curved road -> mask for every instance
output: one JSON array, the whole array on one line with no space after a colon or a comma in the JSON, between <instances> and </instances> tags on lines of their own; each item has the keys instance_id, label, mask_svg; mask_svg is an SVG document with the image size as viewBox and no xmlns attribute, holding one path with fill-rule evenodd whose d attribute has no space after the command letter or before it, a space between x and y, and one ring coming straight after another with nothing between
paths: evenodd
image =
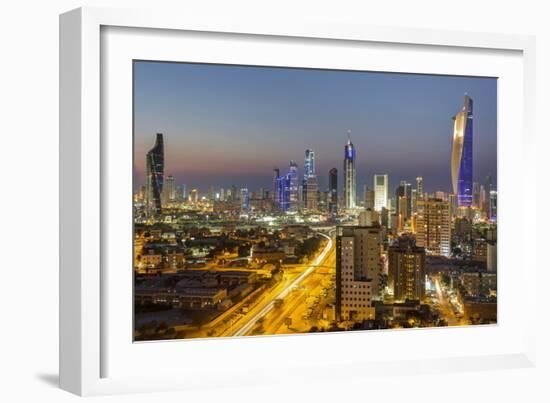
<instances>
[{"instance_id":1,"label":"curved road","mask_svg":"<svg viewBox=\"0 0 550 403\"><path fill-rule=\"evenodd\" d=\"M322 233L317 234L325 237L328 241L326 246L309 267L300 275L278 294L270 300L255 314L248 320L244 322L242 326L238 327L232 336L244 336L251 330L258 321L261 318L271 311L274 307L274 301L277 299L283 299L291 292L294 287L298 285L314 271L315 267L321 263L332 248L333 242L331 237Z\"/></svg>"}]
</instances>

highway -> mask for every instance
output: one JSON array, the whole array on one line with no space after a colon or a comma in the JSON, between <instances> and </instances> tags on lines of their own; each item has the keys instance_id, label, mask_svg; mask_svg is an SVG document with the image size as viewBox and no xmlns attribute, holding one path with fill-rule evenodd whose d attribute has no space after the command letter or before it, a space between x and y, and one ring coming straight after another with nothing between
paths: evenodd
<instances>
[{"instance_id":1,"label":"highway","mask_svg":"<svg viewBox=\"0 0 550 403\"><path fill-rule=\"evenodd\" d=\"M316 267L322 263L333 248L333 241L331 237L322 233L317 234L327 239L327 243L321 252L305 270L292 281L286 284L280 292L270 294L270 296L253 308L250 313L241 319L242 323L237 324L230 335L237 336L243 336L247 334L251 331L261 318L264 318L267 314L273 310L274 306L275 300L285 298L292 292L294 288L298 286L313 273Z\"/></svg>"},{"instance_id":2,"label":"highway","mask_svg":"<svg viewBox=\"0 0 550 403\"><path fill-rule=\"evenodd\" d=\"M300 287L295 288L290 295L286 298L281 306L275 308L264 317L262 324L262 329L264 334L277 334L300 333L308 332L314 326L321 328L327 328L331 322L323 319L323 312L327 303L335 303L335 298L332 277L335 273L335 250L333 247L320 266L300 284Z\"/></svg>"}]
</instances>

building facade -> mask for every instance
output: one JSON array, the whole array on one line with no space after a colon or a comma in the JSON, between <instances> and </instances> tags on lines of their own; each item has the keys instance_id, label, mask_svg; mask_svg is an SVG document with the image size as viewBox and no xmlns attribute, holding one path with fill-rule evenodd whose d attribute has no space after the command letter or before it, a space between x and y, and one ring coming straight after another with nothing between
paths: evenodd
<instances>
[{"instance_id":1,"label":"building facade","mask_svg":"<svg viewBox=\"0 0 550 403\"><path fill-rule=\"evenodd\" d=\"M338 172L336 168L332 168L329 172L329 194L328 209L331 214L336 215L338 208L337 209L338 201Z\"/></svg>"},{"instance_id":2,"label":"building facade","mask_svg":"<svg viewBox=\"0 0 550 403\"><path fill-rule=\"evenodd\" d=\"M387 174L376 174L374 177L375 206L374 207L375 211L381 211L382 208L388 208L388 202L389 180Z\"/></svg>"},{"instance_id":3,"label":"building facade","mask_svg":"<svg viewBox=\"0 0 550 403\"><path fill-rule=\"evenodd\" d=\"M454 125L452 148L451 168L453 193L457 195L457 199L458 207L471 207L473 200L473 185L472 181L473 171L473 101L469 96L465 95L464 100L464 105L458 114L453 117Z\"/></svg>"},{"instance_id":4,"label":"building facade","mask_svg":"<svg viewBox=\"0 0 550 403\"><path fill-rule=\"evenodd\" d=\"M348 137L348 141L345 147L344 170L344 205L345 209L354 209L356 206L356 151L354 146Z\"/></svg>"},{"instance_id":5,"label":"building facade","mask_svg":"<svg viewBox=\"0 0 550 403\"><path fill-rule=\"evenodd\" d=\"M361 321L375 318L375 310L372 299L377 299L380 293L380 277L382 272L381 249L381 228L378 225L374 226L338 227L336 241L336 312L337 320Z\"/></svg>"},{"instance_id":6,"label":"building facade","mask_svg":"<svg viewBox=\"0 0 550 403\"><path fill-rule=\"evenodd\" d=\"M388 250L388 282L389 288L393 290L394 300L398 301L415 300L423 301L425 293L425 256L426 254L424 249L416 246L413 239L407 238L400 238L397 245L390 246Z\"/></svg>"},{"instance_id":7,"label":"building facade","mask_svg":"<svg viewBox=\"0 0 550 403\"><path fill-rule=\"evenodd\" d=\"M146 211L148 216L156 215L161 213L161 198L163 189L164 177L164 150L163 133L156 133L156 141L152 149L146 154Z\"/></svg>"},{"instance_id":8,"label":"building facade","mask_svg":"<svg viewBox=\"0 0 550 403\"><path fill-rule=\"evenodd\" d=\"M449 202L442 201L441 199L430 199L426 200L421 200L417 202L418 212L417 221L416 246L425 248L427 253L433 255L439 255L448 257L450 254L451 240L450 213Z\"/></svg>"}]
</instances>

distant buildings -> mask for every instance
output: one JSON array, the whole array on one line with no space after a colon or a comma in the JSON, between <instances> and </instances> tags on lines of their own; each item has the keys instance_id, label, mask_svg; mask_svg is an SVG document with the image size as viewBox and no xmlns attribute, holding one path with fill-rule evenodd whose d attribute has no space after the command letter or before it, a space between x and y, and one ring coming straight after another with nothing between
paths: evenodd
<instances>
[{"instance_id":1,"label":"distant buildings","mask_svg":"<svg viewBox=\"0 0 550 403\"><path fill-rule=\"evenodd\" d=\"M314 150L308 149L305 152L304 168L303 189L303 204L306 209L311 210L317 210L318 206L318 187L317 178L315 170L315 154Z\"/></svg>"},{"instance_id":2,"label":"distant buildings","mask_svg":"<svg viewBox=\"0 0 550 403\"><path fill-rule=\"evenodd\" d=\"M423 177L418 176L416 179L416 186L417 200L423 200L424 198L423 178Z\"/></svg>"},{"instance_id":3,"label":"distant buildings","mask_svg":"<svg viewBox=\"0 0 550 403\"><path fill-rule=\"evenodd\" d=\"M273 201L274 203L278 203L279 199L279 186L278 182L280 175L280 171L278 168L274 168L273 170L272 185L272 195Z\"/></svg>"},{"instance_id":4,"label":"distant buildings","mask_svg":"<svg viewBox=\"0 0 550 403\"><path fill-rule=\"evenodd\" d=\"M415 245L414 239L410 238L400 238L397 245L388 247L388 282L389 286L393 291L395 301L418 300L422 301L425 291L425 250Z\"/></svg>"},{"instance_id":5,"label":"distant buildings","mask_svg":"<svg viewBox=\"0 0 550 403\"><path fill-rule=\"evenodd\" d=\"M248 211L249 207L249 193L248 188L241 188L240 191L240 195L241 211Z\"/></svg>"},{"instance_id":6,"label":"distant buildings","mask_svg":"<svg viewBox=\"0 0 550 403\"><path fill-rule=\"evenodd\" d=\"M164 151L163 134L157 132L155 146L146 154L146 211L148 216L157 215L161 213L161 197L163 188L164 176Z\"/></svg>"},{"instance_id":7,"label":"distant buildings","mask_svg":"<svg viewBox=\"0 0 550 403\"><path fill-rule=\"evenodd\" d=\"M489 214L488 218L492 221L496 221L497 219L497 192L496 190L492 190L491 192L490 190L489 209Z\"/></svg>"},{"instance_id":8,"label":"distant buildings","mask_svg":"<svg viewBox=\"0 0 550 403\"><path fill-rule=\"evenodd\" d=\"M380 226L364 227L359 226L355 227L338 227L336 241L336 312L337 320L347 320L358 321L374 319L375 313L373 298L377 298L380 292L379 283L382 270L381 255L381 230Z\"/></svg>"},{"instance_id":9,"label":"distant buildings","mask_svg":"<svg viewBox=\"0 0 550 403\"><path fill-rule=\"evenodd\" d=\"M289 173L288 174L288 195L289 199L288 204L289 202L288 209L293 211L297 211L299 207L299 195L298 172L298 166L294 161L290 161Z\"/></svg>"},{"instance_id":10,"label":"distant buildings","mask_svg":"<svg viewBox=\"0 0 550 403\"><path fill-rule=\"evenodd\" d=\"M344 205L345 209L354 209L356 206L356 151L354 146L349 137L348 136L348 141L345 147L344 170Z\"/></svg>"},{"instance_id":11,"label":"distant buildings","mask_svg":"<svg viewBox=\"0 0 550 403\"><path fill-rule=\"evenodd\" d=\"M452 179L453 193L457 195L458 207L471 207L473 199L472 193L473 189L472 177L473 173L473 101L469 96L465 95L464 100L464 105L459 113L453 117L454 123L454 127L452 147L451 169Z\"/></svg>"},{"instance_id":12,"label":"distant buildings","mask_svg":"<svg viewBox=\"0 0 550 403\"><path fill-rule=\"evenodd\" d=\"M375 174L374 177L375 204L374 209L379 212L384 208L388 208L388 201L389 185L388 174Z\"/></svg>"},{"instance_id":13,"label":"distant buildings","mask_svg":"<svg viewBox=\"0 0 550 403\"><path fill-rule=\"evenodd\" d=\"M368 209L375 210L375 194L374 190L371 189L370 190L366 184L364 187L364 205L365 209Z\"/></svg>"},{"instance_id":14,"label":"distant buildings","mask_svg":"<svg viewBox=\"0 0 550 403\"><path fill-rule=\"evenodd\" d=\"M163 202L165 203L170 202L175 200L176 196L174 177L172 175L168 175L170 176L167 176L163 187Z\"/></svg>"},{"instance_id":15,"label":"distant buildings","mask_svg":"<svg viewBox=\"0 0 550 403\"><path fill-rule=\"evenodd\" d=\"M332 168L329 172L329 202L328 200L329 212L334 215L338 214L337 213L338 195L338 172L336 168Z\"/></svg>"},{"instance_id":16,"label":"distant buildings","mask_svg":"<svg viewBox=\"0 0 550 403\"><path fill-rule=\"evenodd\" d=\"M422 200L417 202L418 209L416 242L417 246L425 248L428 254L436 255L440 255L448 257L450 254L451 230L450 225L450 213L449 202L442 201L441 199Z\"/></svg>"}]
</instances>

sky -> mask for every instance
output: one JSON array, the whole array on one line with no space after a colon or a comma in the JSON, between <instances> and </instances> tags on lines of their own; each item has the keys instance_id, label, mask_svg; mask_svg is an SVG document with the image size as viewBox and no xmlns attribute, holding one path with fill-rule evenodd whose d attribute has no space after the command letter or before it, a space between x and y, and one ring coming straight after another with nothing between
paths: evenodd
<instances>
[{"instance_id":1,"label":"sky","mask_svg":"<svg viewBox=\"0 0 550 403\"><path fill-rule=\"evenodd\" d=\"M260 188L271 189L273 168L278 167L282 174L288 172L289 160L295 160L302 176L305 151L309 147L316 152L316 169L320 191L328 188L328 171L335 166L339 171L339 191L342 192L344 151L349 129L357 154L357 193L361 196L364 184L373 189L373 174L389 174L391 195L402 179L414 184L417 176L423 176L425 191L451 191L451 170L450 166L453 123L452 118L462 107L466 92L473 100L474 126L474 181L482 183L489 174L496 184L497 163L497 79L491 78L326 70L140 61L134 61L134 188L145 183L145 154L154 144L156 133L163 133L165 145L165 175L173 175L177 185L184 184L205 194L208 187L247 187L251 192Z\"/></svg>"}]
</instances>

